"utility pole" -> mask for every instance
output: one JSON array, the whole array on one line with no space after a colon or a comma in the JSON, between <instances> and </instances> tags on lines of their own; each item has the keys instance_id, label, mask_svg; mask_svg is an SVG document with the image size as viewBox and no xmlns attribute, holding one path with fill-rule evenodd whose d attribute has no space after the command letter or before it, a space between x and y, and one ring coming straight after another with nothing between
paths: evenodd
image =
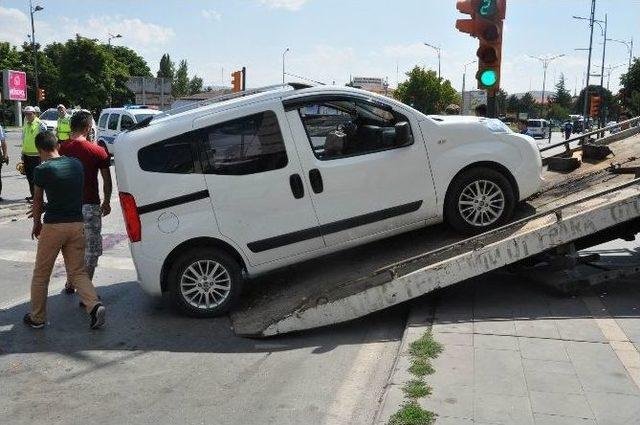
<instances>
[{"instance_id":1,"label":"utility pole","mask_svg":"<svg viewBox=\"0 0 640 425\"><path fill-rule=\"evenodd\" d=\"M590 38L588 60L586 76L586 81L584 95L583 115L585 124L583 130L586 131L588 119L587 118L588 113L589 91L589 83L591 71L592 48L593 46L593 35L595 15L596 4L596 0L592 0L591 10L590 17Z\"/></svg>"},{"instance_id":2,"label":"utility pole","mask_svg":"<svg viewBox=\"0 0 640 425\"><path fill-rule=\"evenodd\" d=\"M605 15L603 35L603 48L602 57L600 89L601 96L600 118L598 128L604 127L608 114L608 106L604 102L604 81L605 65L605 61L607 38L607 34L608 18L606 13ZM606 115L604 109L607 108Z\"/></svg>"}]
</instances>

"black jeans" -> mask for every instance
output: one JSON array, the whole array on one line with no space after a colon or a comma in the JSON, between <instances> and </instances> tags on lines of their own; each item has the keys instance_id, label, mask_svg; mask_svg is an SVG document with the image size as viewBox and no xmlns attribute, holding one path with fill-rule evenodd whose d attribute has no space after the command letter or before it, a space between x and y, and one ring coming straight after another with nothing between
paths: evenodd
<instances>
[{"instance_id":1,"label":"black jeans","mask_svg":"<svg viewBox=\"0 0 640 425\"><path fill-rule=\"evenodd\" d=\"M24 164L25 172L28 181L31 197L33 197L34 191L34 185L33 181L34 173L34 169L40 164L40 160L39 156L31 156L22 154L22 159Z\"/></svg>"}]
</instances>

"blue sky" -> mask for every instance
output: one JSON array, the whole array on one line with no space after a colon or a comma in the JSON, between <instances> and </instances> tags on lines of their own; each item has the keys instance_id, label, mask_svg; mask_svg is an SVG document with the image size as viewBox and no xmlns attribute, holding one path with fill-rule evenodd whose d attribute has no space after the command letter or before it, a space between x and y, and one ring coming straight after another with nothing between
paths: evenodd
<instances>
[{"instance_id":1,"label":"blue sky","mask_svg":"<svg viewBox=\"0 0 640 425\"><path fill-rule=\"evenodd\" d=\"M391 86L404 79L404 73L416 64L437 70L437 57L433 50L423 45L425 41L442 47L442 74L460 91L464 63L474 60L478 41L454 29L455 19L464 17L457 12L454 0L165 0L100 0L40 0L35 2L46 9L36 14L36 40L45 42L64 40L77 34L106 41L108 32L121 33L123 37L112 42L134 48L146 58L155 73L161 53L168 52L174 60L187 59L192 73L196 73L210 84L229 84L231 71L245 65L248 69L248 86L278 83L282 77L282 52L288 47L287 71L324 82L344 84L351 76L388 77ZM504 38L502 85L509 93L542 89L542 66L528 56L567 55L549 66L547 86L552 86L561 73L565 74L569 88L580 87L586 70L586 52L573 50L588 46L588 23L571 19L572 15L589 16L590 0L509 0ZM608 13L609 37L627 40L633 37L640 52L640 0L598 0L596 15L601 19ZM0 40L21 43L30 31L28 19L28 0L0 0ZM605 64L616 65L627 62L627 50L623 44L610 43ZM599 73L602 37L597 26L593 37L595 47L593 73ZM620 73L626 69L622 66L612 72L611 88L617 91ZM467 76L468 88L473 85L474 65L470 65Z\"/></svg>"}]
</instances>

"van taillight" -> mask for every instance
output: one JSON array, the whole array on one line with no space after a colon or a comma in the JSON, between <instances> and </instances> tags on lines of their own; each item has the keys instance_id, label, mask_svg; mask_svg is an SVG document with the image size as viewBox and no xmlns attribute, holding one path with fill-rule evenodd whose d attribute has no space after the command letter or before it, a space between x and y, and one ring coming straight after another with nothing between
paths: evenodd
<instances>
[{"instance_id":1,"label":"van taillight","mask_svg":"<svg viewBox=\"0 0 640 425\"><path fill-rule=\"evenodd\" d=\"M119 195L121 206L126 227L128 236L131 242L139 242L141 239L141 224L139 215L137 210L137 206L133 195L124 192L120 192Z\"/></svg>"}]
</instances>

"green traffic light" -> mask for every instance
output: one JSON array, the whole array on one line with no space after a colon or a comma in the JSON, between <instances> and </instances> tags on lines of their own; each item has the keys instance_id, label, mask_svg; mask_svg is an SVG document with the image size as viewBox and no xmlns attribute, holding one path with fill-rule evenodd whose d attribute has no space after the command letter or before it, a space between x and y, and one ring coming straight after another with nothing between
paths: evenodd
<instances>
[{"instance_id":1,"label":"green traffic light","mask_svg":"<svg viewBox=\"0 0 640 425\"><path fill-rule=\"evenodd\" d=\"M487 87L491 87L494 86L497 82L497 74L494 70L490 69L489 69L482 71L482 72L480 76L480 80L483 86Z\"/></svg>"},{"instance_id":2,"label":"green traffic light","mask_svg":"<svg viewBox=\"0 0 640 425\"><path fill-rule=\"evenodd\" d=\"M491 17L495 15L497 11L497 0L481 0L478 6L478 13L483 17Z\"/></svg>"}]
</instances>

